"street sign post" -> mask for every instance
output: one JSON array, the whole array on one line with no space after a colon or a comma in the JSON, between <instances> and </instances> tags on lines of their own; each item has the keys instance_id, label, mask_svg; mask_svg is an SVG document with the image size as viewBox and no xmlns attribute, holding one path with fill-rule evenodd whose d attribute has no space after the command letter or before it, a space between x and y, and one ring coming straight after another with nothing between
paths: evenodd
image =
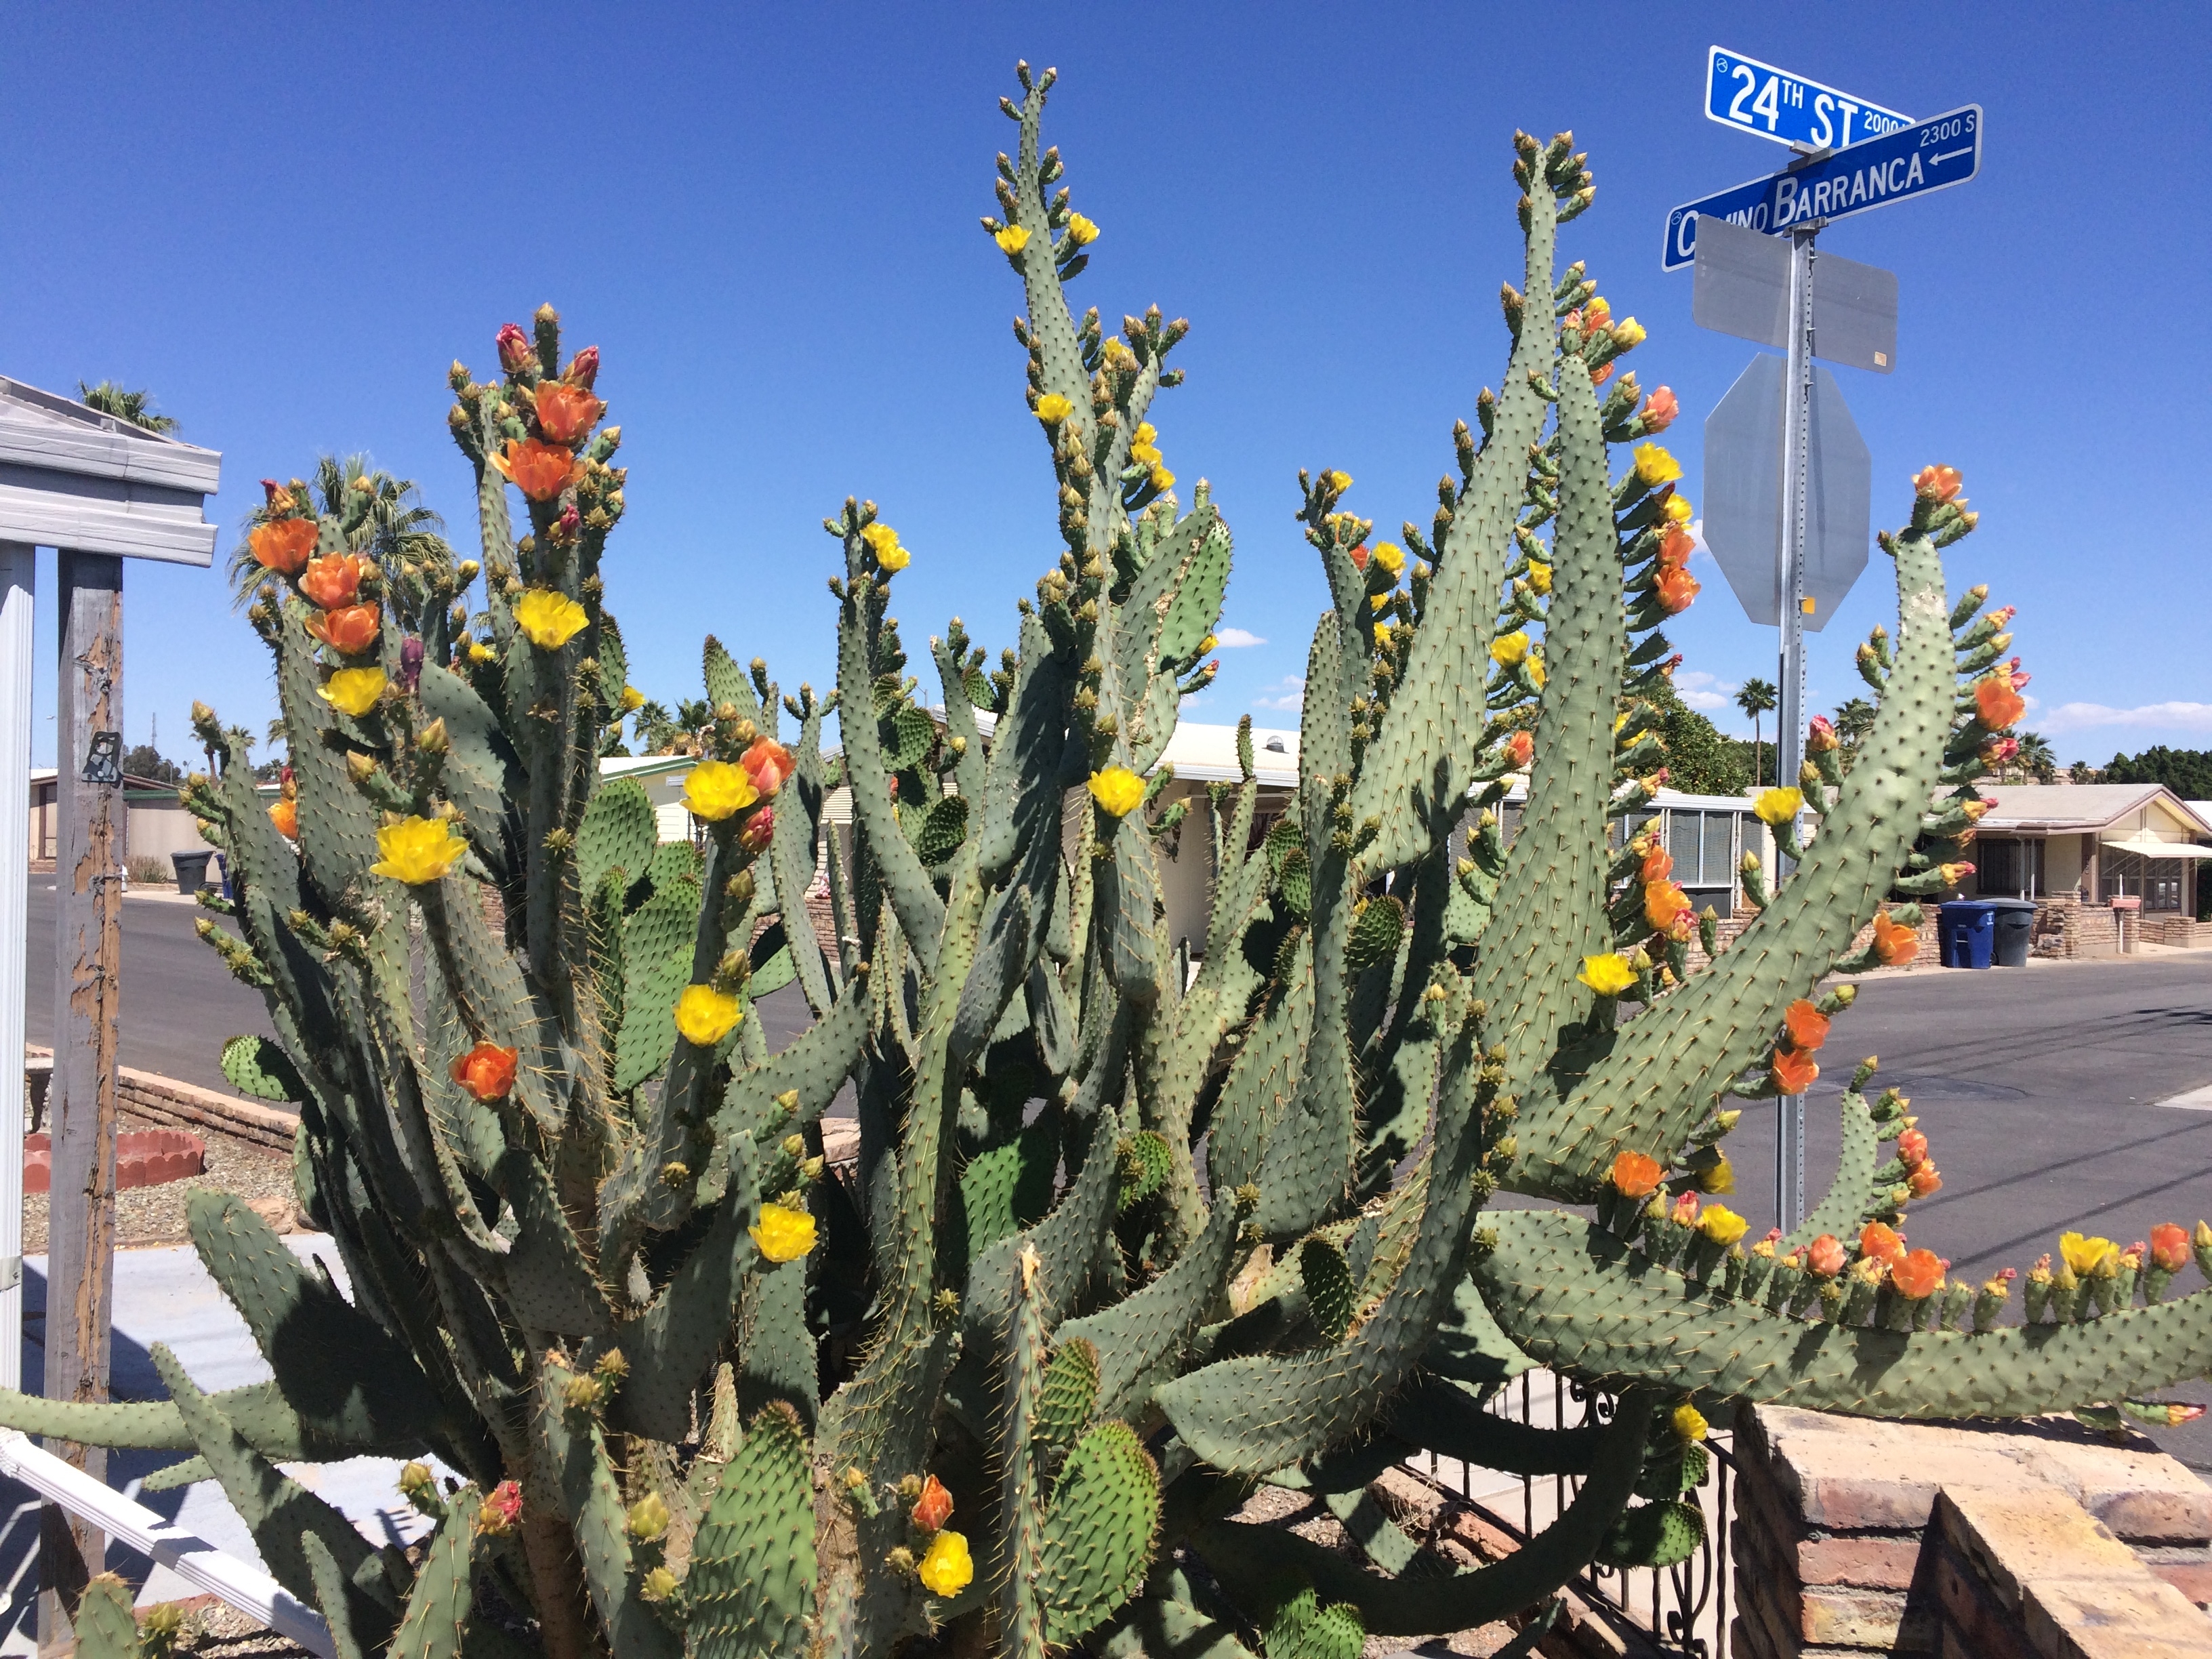
<instances>
[{"instance_id":1,"label":"street sign post","mask_svg":"<svg viewBox=\"0 0 2212 1659\"><path fill-rule=\"evenodd\" d=\"M1702 218L1720 218L1768 235L1783 235L1965 183L1978 173L1984 125L1981 106L1969 105L1772 174L1677 207L1667 217L1662 269L1679 270L1694 262L1697 222Z\"/></svg>"},{"instance_id":2,"label":"street sign post","mask_svg":"<svg viewBox=\"0 0 2212 1659\"><path fill-rule=\"evenodd\" d=\"M1709 51L1705 113L1709 118L1751 134L1811 151L1838 149L1910 125L1910 118L1818 82L1713 46Z\"/></svg>"}]
</instances>

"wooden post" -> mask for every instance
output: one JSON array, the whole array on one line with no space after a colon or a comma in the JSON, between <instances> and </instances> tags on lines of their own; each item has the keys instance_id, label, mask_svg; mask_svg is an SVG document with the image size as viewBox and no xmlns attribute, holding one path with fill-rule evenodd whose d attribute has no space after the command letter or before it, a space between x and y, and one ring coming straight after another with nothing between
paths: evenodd
<instances>
[{"instance_id":1,"label":"wooden post","mask_svg":"<svg viewBox=\"0 0 2212 1659\"><path fill-rule=\"evenodd\" d=\"M86 774L99 735L122 732L121 558L61 550L58 556L59 637L56 749L60 823L57 864L55 1056L50 1100L52 1146L45 1389L47 1398L98 1402L108 1397L114 1243L123 802L118 748L111 751L112 782L88 781ZM105 1536L51 1504L42 1510L39 1639L42 1652L70 1640L68 1619L88 1577L105 1567ZM105 1450L60 1441L50 1449L95 1479L105 1480Z\"/></svg>"}]
</instances>

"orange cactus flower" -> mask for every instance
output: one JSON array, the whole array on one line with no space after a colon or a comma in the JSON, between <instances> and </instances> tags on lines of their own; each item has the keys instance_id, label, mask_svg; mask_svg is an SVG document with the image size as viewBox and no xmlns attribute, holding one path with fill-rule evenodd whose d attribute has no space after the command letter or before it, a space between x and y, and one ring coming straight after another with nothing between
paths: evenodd
<instances>
[{"instance_id":1,"label":"orange cactus flower","mask_svg":"<svg viewBox=\"0 0 2212 1659\"><path fill-rule=\"evenodd\" d=\"M1669 615L1675 615L1688 608L1701 590L1701 584L1684 568L1670 567L1662 570L1656 582L1655 591L1665 612Z\"/></svg>"},{"instance_id":2,"label":"orange cactus flower","mask_svg":"<svg viewBox=\"0 0 2212 1659\"><path fill-rule=\"evenodd\" d=\"M1906 1184L1912 1197L1925 1199L1942 1188L1942 1182L1940 1173L1933 1164L1924 1162L1913 1168L1908 1176Z\"/></svg>"},{"instance_id":3,"label":"orange cactus flower","mask_svg":"<svg viewBox=\"0 0 2212 1659\"><path fill-rule=\"evenodd\" d=\"M1691 902L1681 888L1668 881L1650 882L1645 888L1644 908L1646 920L1655 930L1666 930L1676 918L1691 908Z\"/></svg>"},{"instance_id":4,"label":"orange cactus flower","mask_svg":"<svg viewBox=\"0 0 2212 1659\"><path fill-rule=\"evenodd\" d=\"M1930 465L1923 468L1912 479L1916 494L1942 502L1949 502L1956 497L1962 485L1962 477L1957 469L1942 465Z\"/></svg>"},{"instance_id":5,"label":"orange cactus flower","mask_svg":"<svg viewBox=\"0 0 2212 1659\"><path fill-rule=\"evenodd\" d=\"M1885 1266L1893 1267L1905 1258L1906 1250L1904 1240L1893 1229L1881 1222L1871 1222L1863 1229L1859 1243L1860 1252L1863 1257L1881 1262Z\"/></svg>"},{"instance_id":6,"label":"orange cactus flower","mask_svg":"<svg viewBox=\"0 0 2212 1659\"><path fill-rule=\"evenodd\" d=\"M337 610L354 604L367 563L357 555L347 553L323 556L309 561L299 580L300 589L311 602L327 610Z\"/></svg>"},{"instance_id":7,"label":"orange cactus flower","mask_svg":"<svg viewBox=\"0 0 2212 1659\"><path fill-rule=\"evenodd\" d=\"M1532 734L1524 729L1514 732L1506 743L1506 753L1516 769L1525 769L1532 763L1534 745Z\"/></svg>"},{"instance_id":8,"label":"orange cactus flower","mask_svg":"<svg viewBox=\"0 0 2212 1659\"><path fill-rule=\"evenodd\" d=\"M1634 1152L1622 1152L1614 1159L1610 1177L1612 1184L1622 1196L1631 1200L1638 1200L1647 1196L1656 1188L1664 1174L1663 1165L1647 1155Z\"/></svg>"},{"instance_id":9,"label":"orange cactus flower","mask_svg":"<svg viewBox=\"0 0 2212 1659\"><path fill-rule=\"evenodd\" d=\"M473 1048L453 1061L450 1071L454 1081L479 1102L489 1103L506 1097L511 1091L518 1069L519 1050L479 1041Z\"/></svg>"},{"instance_id":10,"label":"orange cactus flower","mask_svg":"<svg viewBox=\"0 0 2212 1659\"><path fill-rule=\"evenodd\" d=\"M1904 1131L1899 1137L1897 1145L1899 1158L1910 1168L1924 1162L1928 1156L1929 1144L1925 1134L1915 1128Z\"/></svg>"},{"instance_id":11,"label":"orange cactus flower","mask_svg":"<svg viewBox=\"0 0 2212 1659\"><path fill-rule=\"evenodd\" d=\"M1824 1233L1814 1241L1805 1253L1805 1263L1809 1271L1820 1276L1832 1278L1841 1273L1846 1262L1846 1253L1841 1243L1833 1235Z\"/></svg>"},{"instance_id":12,"label":"orange cactus flower","mask_svg":"<svg viewBox=\"0 0 2212 1659\"><path fill-rule=\"evenodd\" d=\"M1785 1012L1785 1026L1790 1044L1802 1052L1811 1053L1822 1046L1829 1031L1831 1022L1829 1017L1821 1013L1811 1000L1801 998L1792 1002Z\"/></svg>"},{"instance_id":13,"label":"orange cactus flower","mask_svg":"<svg viewBox=\"0 0 2212 1659\"><path fill-rule=\"evenodd\" d=\"M301 571L321 534L318 521L310 518L292 518L269 521L255 527L248 535L248 548L255 562L280 574L296 575Z\"/></svg>"},{"instance_id":14,"label":"orange cactus flower","mask_svg":"<svg viewBox=\"0 0 2212 1659\"><path fill-rule=\"evenodd\" d=\"M787 748L765 736L757 738L744 753L739 763L751 779L761 798L773 797L795 767L795 758Z\"/></svg>"},{"instance_id":15,"label":"orange cactus flower","mask_svg":"<svg viewBox=\"0 0 2212 1659\"><path fill-rule=\"evenodd\" d=\"M1656 433L1664 430L1679 415L1679 402L1669 387L1662 386L1654 390L1646 399L1640 416L1646 433Z\"/></svg>"},{"instance_id":16,"label":"orange cactus flower","mask_svg":"<svg viewBox=\"0 0 2212 1659\"><path fill-rule=\"evenodd\" d=\"M933 1474L925 1477L921 1494L910 1511L910 1518L916 1528L925 1532L934 1533L943 1528L953 1511L954 1504L951 1495Z\"/></svg>"},{"instance_id":17,"label":"orange cactus flower","mask_svg":"<svg viewBox=\"0 0 2212 1659\"><path fill-rule=\"evenodd\" d=\"M1663 528L1659 544L1658 562L1663 568L1678 570L1684 568L1695 548L1695 540L1682 524L1669 521Z\"/></svg>"},{"instance_id":18,"label":"orange cactus flower","mask_svg":"<svg viewBox=\"0 0 2212 1659\"><path fill-rule=\"evenodd\" d=\"M591 431L604 411L605 404L583 386L555 382L542 384L536 392L536 410L539 431L550 444L573 447Z\"/></svg>"},{"instance_id":19,"label":"orange cactus flower","mask_svg":"<svg viewBox=\"0 0 2212 1659\"><path fill-rule=\"evenodd\" d=\"M2001 673L1986 678L1976 684L1974 693L1978 713L1983 723L1995 731L2008 728L2022 718L2026 711L2025 702L2017 693L2008 677Z\"/></svg>"},{"instance_id":20,"label":"orange cactus flower","mask_svg":"<svg viewBox=\"0 0 2212 1659\"><path fill-rule=\"evenodd\" d=\"M307 633L343 654L359 656L374 649L380 632L380 608L370 602L321 612L307 619L305 624Z\"/></svg>"},{"instance_id":21,"label":"orange cactus flower","mask_svg":"<svg viewBox=\"0 0 2212 1659\"><path fill-rule=\"evenodd\" d=\"M1917 930L1894 923L1885 911L1877 914L1873 925L1872 949L1878 960L1886 965L1899 966L1911 963L1917 955L1919 942Z\"/></svg>"},{"instance_id":22,"label":"orange cactus flower","mask_svg":"<svg viewBox=\"0 0 2212 1659\"><path fill-rule=\"evenodd\" d=\"M1771 1057L1771 1072L1778 1089L1785 1095L1802 1094L1819 1075L1819 1068L1808 1054L1786 1048L1777 1048Z\"/></svg>"},{"instance_id":23,"label":"orange cactus flower","mask_svg":"<svg viewBox=\"0 0 2212 1659\"><path fill-rule=\"evenodd\" d=\"M2188 1264L2191 1254L2189 1237L2185 1230L2175 1224L2157 1224L2151 1229L2148 1243L2151 1257L2155 1265L2168 1272L2179 1272Z\"/></svg>"},{"instance_id":24,"label":"orange cactus flower","mask_svg":"<svg viewBox=\"0 0 2212 1659\"><path fill-rule=\"evenodd\" d=\"M1371 556L1370 549L1364 544L1351 549L1349 556L1356 568L1364 572L1367 568Z\"/></svg>"},{"instance_id":25,"label":"orange cactus flower","mask_svg":"<svg viewBox=\"0 0 2212 1659\"><path fill-rule=\"evenodd\" d=\"M279 833L288 840L297 841L299 835L297 802L290 799L280 799L268 809L268 815Z\"/></svg>"},{"instance_id":26,"label":"orange cactus flower","mask_svg":"<svg viewBox=\"0 0 2212 1659\"><path fill-rule=\"evenodd\" d=\"M533 501L547 501L557 497L567 486L581 477L582 468L568 448L536 441L509 441L503 453L493 458L495 468Z\"/></svg>"},{"instance_id":27,"label":"orange cactus flower","mask_svg":"<svg viewBox=\"0 0 2212 1659\"><path fill-rule=\"evenodd\" d=\"M1644 856L1639 870L1639 880L1645 884L1667 880L1674 865L1671 855L1662 848L1655 846Z\"/></svg>"},{"instance_id":28,"label":"orange cactus flower","mask_svg":"<svg viewBox=\"0 0 2212 1659\"><path fill-rule=\"evenodd\" d=\"M1918 1249L1908 1252L1892 1267L1891 1284L1899 1294L1912 1300L1922 1300L1934 1294L1943 1286L1945 1273L1943 1261L1931 1250Z\"/></svg>"}]
</instances>

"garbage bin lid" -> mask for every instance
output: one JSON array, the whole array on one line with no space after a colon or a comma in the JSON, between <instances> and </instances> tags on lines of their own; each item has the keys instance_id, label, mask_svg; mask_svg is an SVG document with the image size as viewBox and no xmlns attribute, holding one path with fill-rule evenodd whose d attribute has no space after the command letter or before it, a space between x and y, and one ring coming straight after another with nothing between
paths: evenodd
<instances>
[{"instance_id":1,"label":"garbage bin lid","mask_svg":"<svg viewBox=\"0 0 2212 1659\"><path fill-rule=\"evenodd\" d=\"M1996 911L2019 911L2033 912L2038 907L2036 901L2016 899L1985 899L1974 902L1985 905Z\"/></svg>"}]
</instances>

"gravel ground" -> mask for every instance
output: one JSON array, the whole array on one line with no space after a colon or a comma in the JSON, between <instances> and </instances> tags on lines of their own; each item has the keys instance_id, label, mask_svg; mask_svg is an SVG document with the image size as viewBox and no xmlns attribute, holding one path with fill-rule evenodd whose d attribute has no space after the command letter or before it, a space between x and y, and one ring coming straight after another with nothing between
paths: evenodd
<instances>
[{"instance_id":1,"label":"gravel ground","mask_svg":"<svg viewBox=\"0 0 2212 1659\"><path fill-rule=\"evenodd\" d=\"M188 1193L201 1188L234 1193L246 1200L292 1200L294 1193L290 1160L217 1134L207 1133L204 1173L194 1177L122 1192L117 1197L118 1247L126 1249L169 1245L189 1242L184 1211ZM47 1248L49 1194L27 1193L24 1200L22 1252L27 1255L42 1255ZM167 1127L125 1115L121 1124L125 1130Z\"/></svg>"}]
</instances>

